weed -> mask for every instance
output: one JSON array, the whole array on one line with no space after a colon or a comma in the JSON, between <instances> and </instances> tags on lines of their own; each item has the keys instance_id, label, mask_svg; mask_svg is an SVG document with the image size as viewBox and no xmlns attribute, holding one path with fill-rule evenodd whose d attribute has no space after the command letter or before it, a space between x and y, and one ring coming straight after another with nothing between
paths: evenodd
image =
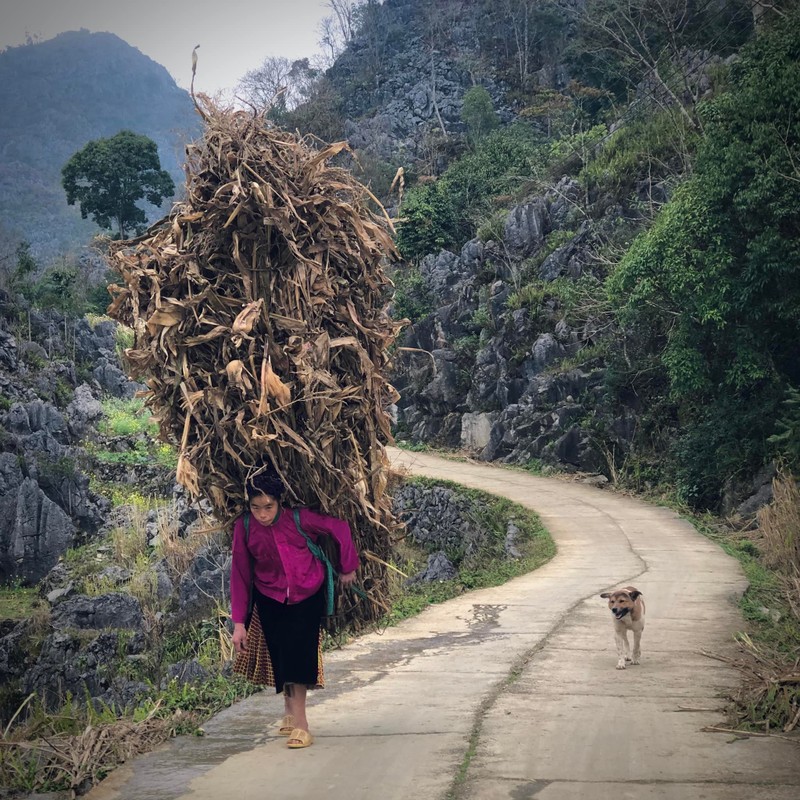
<instances>
[{"instance_id":1,"label":"weed","mask_svg":"<svg viewBox=\"0 0 800 800\"><path fill-rule=\"evenodd\" d=\"M158 429L143 401L136 398L125 400L110 398L102 402L104 418L98 426L100 433L109 436L131 436L139 434L146 434L152 438L157 435Z\"/></svg>"},{"instance_id":2,"label":"weed","mask_svg":"<svg viewBox=\"0 0 800 800\"><path fill-rule=\"evenodd\" d=\"M0 587L0 619L7 620L19 620L29 618L33 612L41 602L37 590L33 588L26 588L17 586Z\"/></svg>"}]
</instances>

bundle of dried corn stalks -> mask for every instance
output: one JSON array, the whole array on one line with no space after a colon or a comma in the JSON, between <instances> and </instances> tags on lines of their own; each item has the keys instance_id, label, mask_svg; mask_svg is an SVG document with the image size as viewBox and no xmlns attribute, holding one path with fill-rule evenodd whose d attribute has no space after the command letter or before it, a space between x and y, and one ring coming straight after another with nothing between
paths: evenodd
<instances>
[{"instance_id":1,"label":"bundle of dried corn stalks","mask_svg":"<svg viewBox=\"0 0 800 800\"><path fill-rule=\"evenodd\" d=\"M224 525L242 510L244 480L269 459L286 482L292 503L310 505L351 522L360 551L368 556L360 577L373 602L351 598L346 621L357 624L376 619L386 602L384 561L389 554L389 534L396 526L386 489L388 472L384 444L392 439L387 411L397 395L384 376L388 368L388 350L401 328L386 312L391 286L382 264L396 253L384 220L369 209L371 194L346 172L327 163L347 146L341 142L321 150L249 113L221 110L207 103L205 135L187 150L187 199L142 238L113 245L110 263L122 275L124 286L111 287L115 297L109 314L135 329L135 347L125 352L133 374L148 379L148 404L160 424L161 436L179 445L178 480L195 495L207 496Z\"/></svg>"}]
</instances>

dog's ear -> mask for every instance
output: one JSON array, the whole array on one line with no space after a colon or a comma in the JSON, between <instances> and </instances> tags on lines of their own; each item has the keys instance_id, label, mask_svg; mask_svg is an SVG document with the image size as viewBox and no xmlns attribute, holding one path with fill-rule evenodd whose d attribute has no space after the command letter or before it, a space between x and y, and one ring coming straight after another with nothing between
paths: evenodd
<instances>
[{"instance_id":1,"label":"dog's ear","mask_svg":"<svg viewBox=\"0 0 800 800\"><path fill-rule=\"evenodd\" d=\"M601 599L602 598L609 598L611 595L611 593L607 592L600 594Z\"/></svg>"},{"instance_id":2,"label":"dog's ear","mask_svg":"<svg viewBox=\"0 0 800 800\"><path fill-rule=\"evenodd\" d=\"M642 594L639 590L635 590L635 589L628 592L629 596L630 596L631 600L635 601L636 599L642 595Z\"/></svg>"}]
</instances>

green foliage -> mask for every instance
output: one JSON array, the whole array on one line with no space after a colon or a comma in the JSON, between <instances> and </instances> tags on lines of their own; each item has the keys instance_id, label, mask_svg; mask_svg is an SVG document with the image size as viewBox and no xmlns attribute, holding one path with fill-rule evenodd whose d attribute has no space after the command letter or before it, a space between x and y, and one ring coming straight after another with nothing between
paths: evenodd
<instances>
[{"instance_id":1,"label":"green foliage","mask_svg":"<svg viewBox=\"0 0 800 800\"><path fill-rule=\"evenodd\" d=\"M482 86L473 86L464 95L461 118L466 126L469 140L473 145L486 135L499 127L499 120L494 110L493 103L488 91Z\"/></svg>"},{"instance_id":2,"label":"green foliage","mask_svg":"<svg viewBox=\"0 0 800 800\"><path fill-rule=\"evenodd\" d=\"M0 620L18 620L30 618L35 608L42 602L38 592L35 588L25 588L13 585L0 587Z\"/></svg>"},{"instance_id":3,"label":"green foliage","mask_svg":"<svg viewBox=\"0 0 800 800\"><path fill-rule=\"evenodd\" d=\"M767 439L768 443L772 445L780 456L786 459L790 468L796 471L800 471L800 391L792 387L788 387L785 398L781 405L782 411L775 424L778 431Z\"/></svg>"},{"instance_id":4,"label":"green foliage","mask_svg":"<svg viewBox=\"0 0 800 800\"><path fill-rule=\"evenodd\" d=\"M786 22L743 49L741 61L731 68L731 89L702 108L705 130L694 174L676 193L649 231L636 240L609 281L610 296L619 307L620 322L644 335L659 351L683 431L676 455L676 472L682 496L696 506L714 506L726 479L740 470L754 469L767 454L766 439L772 432L785 385L800 383L800 362L795 351L800 332L800 221L795 210L800 206L800 176L795 155L800 151L800 131L794 123L800 95L800 27Z\"/></svg>"},{"instance_id":5,"label":"green foliage","mask_svg":"<svg viewBox=\"0 0 800 800\"><path fill-rule=\"evenodd\" d=\"M630 192L639 180L659 181L671 176L679 176L688 172L692 155L697 145L698 136L683 116L674 110L667 110L636 118L606 138L601 135L602 125L580 135L580 141L571 144L573 137L567 137L567 143L556 142L553 146L554 155L561 153L567 154L570 148L580 148L580 161L585 165L581 173L581 180L591 189L620 197Z\"/></svg>"},{"instance_id":6,"label":"green foliage","mask_svg":"<svg viewBox=\"0 0 800 800\"><path fill-rule=\"evenodd\" d=\"M488 134L476 143L474 151L453 162L436 183L412 187L406 194L401 210L402 221L398 231L398 246L404 258L415 259L444 248L458 248L471 237L479 220L491 212L491 197L510 194L531 178L537 164L544 158L544 152L538 136L529 126L519 123L513 126Z\"/></svg>"},{"instance_id":7,"label":"green foliage","mask_svg":"<svg viewBox=\"0 0 800 800\"><path fill-rule=\"evenodd\" d=\"M120 238L125 238L131 230L141 231L146 220L145 212L136 204L143 199L157 207L175 192L175 187L171 177L161 168L156 143L147 137L128 131L122 131L113 137L91 141L71 157L62 170L62 182L70 205L79 204L84 220L90 215L100 227L110 229L115 222Z\"/></svg>"},{"instance_id":8,"label":"green foliage","mask_svg":"<svg viewBox=\"0 0 800 800\"><path fill-rule=\"evenodd\" d=\"M493 213L480 224L476 232L476 236L483 242L494 241L499 242L503 240L505 228L505 224L508 216L508 210L501 209Z\"/></svg>"},{"instance_id":9,"label":"green foliage","mask_svg":"<svg viewBox=\"0 0 800 800\"><path fill-rule=\"evenodd\" d=\"M143 400L136 398L126 400L114 398L109 398L102 401L103 417L97 428L102 434L112 436L131 436L141 434L146 434L151 437L155 437L158 432L158 426L152 419L151 413L145 406Z\"/></svg>"},{"instance_id":10,"label":"green foliage","mask_svg":"<svg viewBox=\"0 0 800 800\"><path fill-rule=\"evenodd\" d=\"M435 309L435 302L418 266L407 265L397 268L391 276L396 290L392 302L394 319L400 319L407 318L413 323L421 320Z\"/></svg>"},{"instance_id":11,"label":"green foliage","mask_svg":"<svg viewBox=\"0 0 800 800\"><path fill-rule=\"evenodd\" d=\"M561 174L566 172L574 174L584 167L590 160L594 154L597 147L607 135L607 127L603 124L598 124L587 129L559 137L553 141L549 148L551 157L557 165L556 173Z\"/></svg>"}]
</instances>

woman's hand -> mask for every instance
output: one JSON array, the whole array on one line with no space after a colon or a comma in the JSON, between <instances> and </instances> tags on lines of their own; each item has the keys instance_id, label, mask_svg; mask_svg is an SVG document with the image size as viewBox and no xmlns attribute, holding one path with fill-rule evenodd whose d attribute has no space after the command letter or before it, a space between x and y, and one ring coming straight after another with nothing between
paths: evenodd
<instances>
[{"instance_id":1,"label":"woman's hand","mask_svg":"<svg viewBox=\"0 0 800 800\"><path fill-rule=\"evenodd\" d=\"M339 575L339 580L342 586L347 587L351 585L355 582L356 576L356 571L351 572Z\"/></svg>"},{"instance_id":2,"label":"woman's hand","mask_svg":"<svg viewBox=\"0 0 800 800\"><path fill-rule=\"evenodd\" d=\"M235 651L238 654L242 654L246 652L246 641L247 635L245 625L242 623L234 623L234 630L232 640Z\"/></svg>"}]
</instances>

